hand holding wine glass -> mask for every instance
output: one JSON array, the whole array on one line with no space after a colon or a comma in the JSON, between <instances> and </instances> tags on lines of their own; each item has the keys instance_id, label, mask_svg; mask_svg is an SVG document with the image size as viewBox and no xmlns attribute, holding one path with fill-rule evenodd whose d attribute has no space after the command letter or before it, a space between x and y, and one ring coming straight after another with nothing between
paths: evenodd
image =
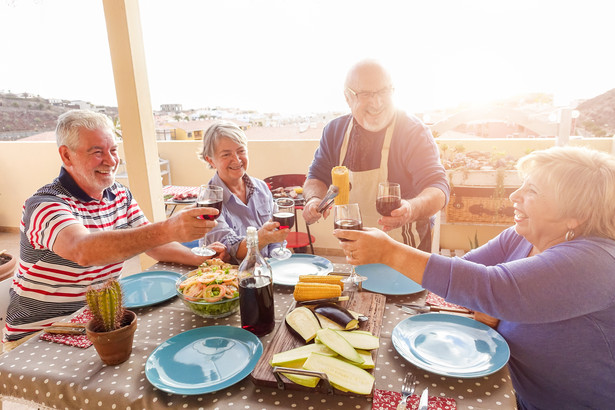
<instances>
[{"instance_id":1,"label":"hand holding wine glass","mask_svg":"<svg viewBox=\"0 0 615 410\"><path fill-rule=\"evenodd\" d=\"M362 230L362 220L360 212L359 205L355 203L351 204L335 205L334 210L334 228L337 229ZM356 274L354 266L352 266L350 276L343 281L345 291L357 291L359 283L367 279L368 278ZM340 240L345 241L345 239L341 239Z\"/></svg>"},{"instance_id":2,"label":"hand holding wine glass","mask_svg":"<svg viewBox=\"0 0 615 410\"><path fill-rule=\"evenodd\" d=\"M273 221L278 222L280 225L279 229L289 229L293 227L295 222L295 204L293 199L289 198L279 198L275 200L274 206ZM286 241L284 241L281 247L275 249L271 252L271 256L276 259L281 260L287 259L292 256L292 252L286 248Z\"/></svg>"},{"instance_id":3,"label":"hand holding wine glass","mask_svg":"<svg viewBox=\"0 0 615 410\"><path fill-rule=\"evenodd\" d=\"M200 186L199 195L198 193L196 204L197 207L210 207L218 209L219 213L215 215L202 215L202 218L208 220L215 220L220 214L222 210L223 198L223 190L220 186L204 184ZM216 254L215 251L206 246L203 238L203 245L191 249L194 254L201 256L212 256Z\"/></svg>"},{"instance_id":4,"label":"hand holding wine glass","mask_svg":"<svg viewBox=\"0 0 615 410\"><path fill-rule=\"evenodd\" d=\"M401 206L401 197L400 186L398 183L386 182L380 182L378 188L378 192L376 202L376 208L379 214L383 216L391 216L391 212Z\"/></svg>"}]
</instances>

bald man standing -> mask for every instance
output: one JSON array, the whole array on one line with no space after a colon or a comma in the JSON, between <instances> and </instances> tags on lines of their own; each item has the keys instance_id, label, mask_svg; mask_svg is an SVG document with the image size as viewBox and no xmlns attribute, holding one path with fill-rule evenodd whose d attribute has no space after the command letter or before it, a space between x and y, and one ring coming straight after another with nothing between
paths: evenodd
<instances>
[{"instance_id":1,"label":"bald man standing","mask_svg":"<svg viewBox=\"0 0 615 410\"><path fill-rule=\"evenodd\" d=\"M333 120L325 127L303 188L306 201L303 215L308 224L328 215L317 212L317 207L331 183L331 168L342 165L349 169L351 185L350 203L359 203L363 220L363 226L379 226L397 240L419 249L430 251L431 235L430 218L448 203L450 189L445 171L441 164L438 149L430 130L417 118L396 110L392 100L394 89L390 75L381 64L373 60L363 60L354 65L348 73L344 88L344 96L352 113ZM400 207L392 212L390 216L381 216L376 212L377 183L386 181L399 183L401 187L402 202Z\"/></svg>"}]
</instances>

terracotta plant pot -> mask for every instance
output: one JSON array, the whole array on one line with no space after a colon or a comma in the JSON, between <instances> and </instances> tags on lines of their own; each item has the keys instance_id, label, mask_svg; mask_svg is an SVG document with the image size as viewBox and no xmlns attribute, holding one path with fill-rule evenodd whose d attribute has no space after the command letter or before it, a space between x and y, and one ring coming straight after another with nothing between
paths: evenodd
<instances>
[{"instance_id":1,"label":"terracotta plant pot","mask_svg":"<svg viewBox=\"0 0 615 410\"><path fill-rule=\"evenodd\" d=\"M107 332L96 331L91 320L86 324L86 333L88 338L93 344L98 354L103 362L108 365L116 365L125 362L131 355L134 334L137 326L137 316L133 311L127 310L125 313L122 321L123 327L113 331Z\"/></svg>"},{"instance_id":2,"label":"terracotta plant pot","mask_svg":"<svg viewBox=\"0 0 615 410\"><path fill-rule=\"evenodd\" d=\"M11 255L7 253L0 254L0 280L3 280L12 276L17 262L16 258Z\"/></svg>"}]
</instances>

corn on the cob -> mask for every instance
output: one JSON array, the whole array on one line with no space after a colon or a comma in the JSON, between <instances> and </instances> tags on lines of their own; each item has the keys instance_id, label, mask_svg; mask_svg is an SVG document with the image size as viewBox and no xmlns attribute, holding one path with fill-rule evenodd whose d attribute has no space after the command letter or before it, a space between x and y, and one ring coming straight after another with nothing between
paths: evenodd
<instances>
[{"instance_id":1,"label":"corn on the cob","mask_svg":"<svg viewBox=\"0 0 615 410\"><path fill-rule=\"evenodd\" d=\"M332 185L338 186L339 192L335 199L335 205L344 205L349 203L349 189L350 191L349 173L348 169L344 166L337 166L331 169Z\"/></svg>"},{"instance_id":2,"label":"corn on the cob","mask_svg":"<svg viewBox=\"0 0 615 410\"><path fill-rule=\"evenodd\" d=\"M318 275L299 275L299 282L312 283L322 283L335 284L340 286L342 291L344 290L344 285L342 281L344 277L339 275L326 275L322 276Z\"/></svg>"},{"instance_id":3,"label":"corn on the cob","mask_svg":"<svg viewBox=\"0 0 615 410\"><path fill-rule=\"evenodd\" d=\"M313 283L299 282L295 285L294 294L293 294L296 301L302 301L337 297L341 296L341 288L339 285L320 283Z\"/></svg>"}]
</instances>

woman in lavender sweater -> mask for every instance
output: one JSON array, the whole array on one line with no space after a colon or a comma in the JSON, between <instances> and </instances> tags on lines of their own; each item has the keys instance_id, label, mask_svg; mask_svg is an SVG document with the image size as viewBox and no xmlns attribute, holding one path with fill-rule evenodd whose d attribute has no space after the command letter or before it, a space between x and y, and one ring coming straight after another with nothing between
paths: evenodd
<instances>
[{"instance_id":1,"label":"woman in lavender sweater","mask_svg":"<svg viewBox=\"0 0 615 410\"><path fill-rule=\"evenodd\" d=\"M506 230L486 244L458 259L422 252L392 240L379 229L367 228L363 231L336 230L335 237L351 240L340 244L351 264L385 263L448 301L477 310L506 339L512 353L508 365L520 409L606 409L615 406L615 156L584 148L558 147L534 152L519 161L518 168L524 182L510 197L515 209L515 226Z\"/></svg>"}]
</instances>

